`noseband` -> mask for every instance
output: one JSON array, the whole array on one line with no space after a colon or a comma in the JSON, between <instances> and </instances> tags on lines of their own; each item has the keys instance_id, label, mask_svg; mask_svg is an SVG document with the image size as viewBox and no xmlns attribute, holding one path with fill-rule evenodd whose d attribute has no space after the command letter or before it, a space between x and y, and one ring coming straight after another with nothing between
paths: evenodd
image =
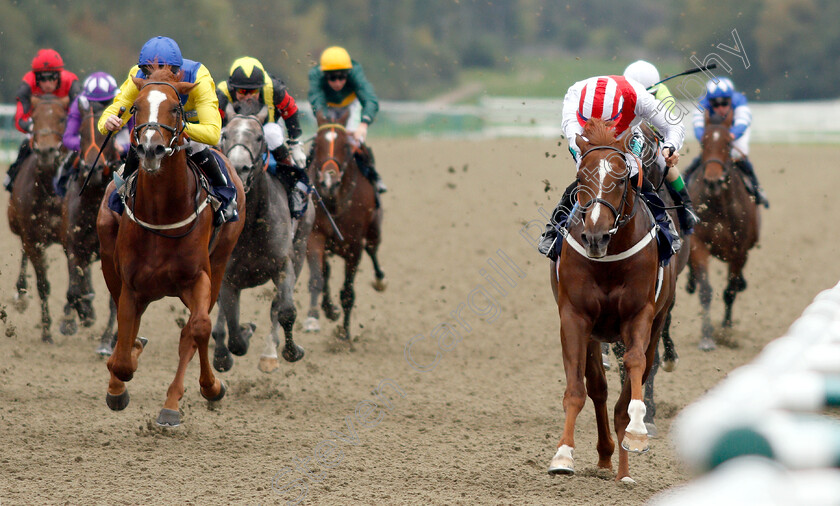
<instances>
[{"instance_id":1,"label":"noseband","mask_svg":"<svg viewBox=\"0 0 840 506\"><path fill-rule=\"evenodd\" d=\"M168 130L172 135L168 146L164 148L163 156L170 156L178 150L178 146L173 147L174 143L178 140L183 132L186 125L183 120L185 116L178 91L171 83L158 81L148 81L142 86L141 91L150 85L167 85L175 91L176 99L178 106L177 122L179 126L175 127L158 122L147 122L134 126L134 141L135 149L140 146L139 135L142 129L148 128L156 131L163 136L162 130ZM136 106L132 105L130 112L133 115L136 111Z\"/></svg>"},{"instance_id":2,"label":"noseband","mask_svg":"<svg viewBox=\"0 0 840 506\"><path fill-rule=\"evenodd\" d=\"M624 215L624 208L626 204L626 197L629 190L630 172L628 167L627 174L624 179L625 181L625 187L621 199L621 209L617 210L613 205L604 199L597 197L592 198L584 204L579 202L580 192L578 192L578 202L581 208L581 212L585 213L588 209L596 204L601 204L608 208L615 217L613 227L606 233L611 236L617 233L618 229L629 222L635 214L638 206L634 203L633 210L629 215ZM594 151L603 150L610 150L619 153L623 158L626 154L621 150L611 146L596 146L588 150L581 155L581 164L586 156ZM638 200L640 189L636 194L634 201Z\"/></svg>"}]
</instances>

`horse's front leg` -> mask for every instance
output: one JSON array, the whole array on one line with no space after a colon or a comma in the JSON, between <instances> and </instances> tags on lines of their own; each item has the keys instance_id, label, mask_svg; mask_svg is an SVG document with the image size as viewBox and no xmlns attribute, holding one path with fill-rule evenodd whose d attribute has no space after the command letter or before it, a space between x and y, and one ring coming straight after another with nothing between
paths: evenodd
<instances>
[{"instance_id":1,"label":"horse's front leg","mask_svg":"<svg viewBox=\"0 0 840 506\"><path fill-rule=\"evenodd\" d=\"M27 273L26 273L28 261L25 249L21 248L21 261L19 275L16 284L16 292L14 295L14 306L18 312L24 312L28 306L28 298L26 297L28 290Z\"/></svg>"},{"instance_id":2,"label":"horse's front leg","mask_svg":"<svg viewBox=\"0 0 840 506\"><path fill-rule=\"evenodd\" d=\"M732 309L737 293L746 289L747 284L743 276L743 271L747 258L746 251L741 255L729 262L728 277L728 283L723 295L725 306L725 315L722 324L724 328L732 328Z\"/></svg>"},{"instance_id":3,"label":"horse's front leg","mask_svg":"<svg viewBox=\"0 0 840 506\"><path fill-rule=\"evenodd\" d=\"M228 348L232 354L239 356L244 356L247 352L249 348L250 340L256 327L252 322L246 325L240 325L240 300L241 290L237 287L224 283L220 291L219 302L224 307L220 307L220 315L223 311L227 324L228 334Z\"/></svg>"},{"instance_id":4,"label":"horse's front leg","mask_svg":"<svg viewBox=\"0 0 840 506\"><path fill-rule=\"evenodd\" d=\"M345 274L344 283L340 295L340 300L344 314L344 319L343 326L338 329L338 338L343 341L349 341L351 337L350 332L350 321L351 313L355 300L354 281L361 255L360 248L349 253L345 259Z\"/></svg>"},{"instance_id":5,"label":"horse's front leg","mask_svg":"<svg viewBox=\"0 0 840 506\"><path fill-rule=\"evenodd\" d=\"M134 293L128 287L123 286L117 308L117 343L107 363L110 374L110 379L106 397L106 402L111 410L122 410L128 405L129 397L125 382L130 381L138 366L139 357L146 343L145 339L137 337L141 316L146 307L146 303L137 300Z\"/></svg>"},{"instance_id":6,"label":"horse's front leg","mask_svg":"<svg viewBox=\"0 0 840 506\"><path fill-rule=\"evenodd\" d=\"M215 343L213 364L215 369L220 372L226 372L232 368L234 360L225 342L227 332L225 328L226 322L225 312L229 304L225 299L226 293L226 283L223 284L220 290L218 303L219 308L216 322L212 329L211 334Z\"/></svg>"},{"instance_id":7,"label":"horse's front leg","mask_svg":"<svg viewBox=\"0 0 840 506\"><path fill-rule=\"evenodd\" d=\"M46 343L53 343L50 330L51 324L51 320L48 301L51 289L47 275L47 265L44 248L35 244L27 253L28 258L32 263L36 276L36 284L41 306L42 341Z\"/></svg>"},{"instance_id":8,"label":"horse's front leg","mask_svg":"<svg viewBox=\"0 0 840 506\"><path fill-rule=\"evenodd\" d=\"M708 279L708 266L710 255L708 248L702 241L695 240L691 242L690 265L690 279L694 280L694 283L699 284L699 296L701 305L702 333L701 339L699 345L699 349L706 351L714 350L716 347L714 340L714 328L711 321L710 312L710 308L712 297L712 288Z\"/></svg>"},{"instance_id":9,"label":"horse's front leg","mask_svg":"<svg viewBox=\"0 0 840 506\"><path fill-rule=\"evenodd\" d=\"M324 289L325 281L324 271L326 266L325 251L325 237L321 234L314 234L310 236L306 255L310 273L308 288L310 296L310 306L304 326L304 332L320 332L320 325L318 320L320 315L318 304Z\"/></svg>"},{"instance_id":10,"label":"horse's front leg","mask_svg":"<svg viewBox=\"0 0 840 506\"><path fill-rule=\"evenodd\" d=\"M586 390L594 405L598 435L597 448L599 456L598 467L612 470L612 463L611 458L614 452L615 445L610 432L609 418L607 409L608 385L601 355L602 348L599 342L593 340L589 342L587 354L585 374L586 380Z\"/></svg>"},{"instance_id":11,"label":"horse's front leg","mask_svg":"<svg viewBox=\"0 0 840 506\"><path fill-rule=\"evenodd\" d=\"M584 380L589 338L592 328L592 322L583 316L577 313L568 305L560 309L561 329L561 342L566 382L566 388L563 400L563 406L565 417L563 432L556 452L552 459L548 470L549 474L574 474L574 450L575 446L574 433L576 420L585 403L586 391Z\"/></svg>"},{"instance_id":12,"label":"horse's front leg","mask_svg":"<svg viewBox=\"0 0 840 506\"><path fill-rule=\"evenodd\" d=\"M621 330L621 337L627 347L622 359L626 374L624 384L614 411L616 437L620 441L619 458L619 467L616 479L624 481L632 480L629 475L628 451L639 453L649 450L647 430L644 421L646 409L643 399L643 385L646 380L652 364L655 347L658 343L658 334L655 339L651 337L655 306L651 303L646 306L631 320L623 324Z\"/></svg>"},{"instance_id":13,"label":"horse's front leg","mask_svg":"<svg viewBox=\"0 0 840 506\"><path fill-rule=\"evenodd\" d=\"M68 246L65 250L67 260L69 284L66 296L67 301L64 307L64 315L60 325L60 332L65 335L74 335L77 331L76 313L78 314L83 326L90 327L95 321L92 299L93 290L90 281L90 269L89 264L83 265L82 258L84 254L73 243L78 239L71 235L68 240Z\"/></svg>"},{"instance_id":14,"label":"horse's front leg","mask_svg":"<svg viewBox=\"0 0 840 506\"><path fill-rule=\"evenodd\" d=\"M113 298L109 297L109 318L100 340L100 342L96 350L97 355L108 356L112 354L117 338L117 334L113 331L114 324L117 318L117 308Z\"/></svg>"},{"instance_id":15,"label":"horse's front leg","mask_svg":"<svg viewBox=\"0 0 840 506\"><path fill-rule=\"evenodd\" d=\"M293 329L297 314L293 298L293 290L296 279L294 265L291 258L287 258L282 271L276 274L274 280L276 287L276 292L271 309L272 328L270 334L266 338L266 345L260 360L259 369L264 372L269 373L279 368L279 362L277 358L277 348L280 343L280 330L284 331L285 345L281 355L287 362L295 362L304 357L304 349L295 343L293 337Z\"/></svg>"}]
</instances>

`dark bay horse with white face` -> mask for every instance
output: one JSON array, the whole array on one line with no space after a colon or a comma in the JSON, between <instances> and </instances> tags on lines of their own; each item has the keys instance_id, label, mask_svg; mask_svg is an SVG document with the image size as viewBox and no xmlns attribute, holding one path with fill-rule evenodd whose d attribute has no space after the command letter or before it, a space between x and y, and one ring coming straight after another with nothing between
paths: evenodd
<instances>
[{"instance_id":1,"label":"dark bay horse with white face","mask_svg":"<svg viewBox=\"0 0 840 506\"><path fill-rule=\"evenodd\" d=\"M97 131L96 124L107 104L79 99L78 105L82 120L80 130L80 153L78 162L79 173L68 182L67 192L63 201L62 226L64 233L63 244L68 263L69 285L63 319L60 328L63 334L71 335L77 331L76 313L83 326L89 327L96 321L93 305L94 292L92 284L91 264L99 258L99 243L95 225L100 203L113 173L119 167L120 157L112 135L105 143L106 136ZM116 318L116 306L111 298L111 309L108 322L96 352L102 355L111 355L116 336L113 329ZM84 191L79 195L90 170L94 170Z\"/></svg>"},{"instance_id":2,"label":"dark bay horse with white face","mask_svg":"<svg viewBox=\"0 0 840 506\"><path fill-rule=\"evenodd\" d=\"M227 262L243 227L245 219L245 197L242 184L235 172L229 171L236 188L240 220L226 224L214 232L214 218L207 194L200 183L198 169L189 164L183 147L185 114L178 96L187 94L196 84L183 82L166 69L158 68L147 79L133 78L139 92L133 107L136 124L132 141L140 159L135 181L133 194L125 197L125 212L119 216L108 208L108 195L113 187L112 182L101 204L97 221L103 273L110 292L118 307L118 341L107 364L111 376L105 401L112 410L122 410L128 405L129 398L125 383L133 378L145 341L137 337L142 314L151 302L167 296L180 298L191 314L180 335L178 368L157 421L160 426L180 425L179 402L184 392L184 378L188 364L197 350L200 364L200 393L210 401L220 400L225 394L225 385L214 376L208 356L211 322L209 313L217 298Z\"/></svg>"},{"instance_id":3,"label":"dark bay horse with white face","mask_svg":"<svg viewBox=\"0 0 840 506\"><path fill-rule=\"evenodd\" d=\"M27 286L26 271L27 259L32 262L35 271L38 294L41 302L41 341L53 343L50 330L51 322L48 304L50 286L47 276L47 261L44 250L50 245L61 242L62 199L54 193L52 183L63 148L62 139L66 122L68 97L60 98L49 95L39 97L32 97L32 114L33 126L31 142L33 153L22 162L9 200L8 217L11 231L22 239L22 256L20 272L16 286L16 308L22 312L27 306Z\"/></svg>"},{"instance_id":4,"label":"dark bay horse with white face","mask_svg":"<svg viewBox=\"0 0 840 506\"><path fill-rule=\"evenodd\" d=\"M346 112L333 123L319 113L317 117L318 129L314 142L314 153L309 165L311 179L342 236L337 235L322 208L317 209L314 228L308 242L307 257L310 273L310 309L304 327L306 331L317 331L320 327L318 321L318 300L323 292L322 306L328 318L335 320L338 315L331 302L328 288L329 266L326 257L327 252L335 253L345 259L345 276L340 298L344 316L343 326L339 327L338 336L341 340L350 340L350 315L355 299L353 283L363 250L372 258L375 274L374 288L379 291L385 290L384 274L378 264L377 253L381 238L382 208L377 206L374 186L362 175L353 154L357 144L345 128L350 111Z\"/></svg>"},{"instance_id":5,"label":"dark bay horse with white face","mask_svg":"<svg viewBox=\"0 0 840 506\"><path fill-rule=\"evenodd\" d=\"M707 114L702 142L701 164L688 183L688 190L696 206L701 222L696 228L690 252L688 290L692 294L699 283L699 293L702 309L702 335L699 347L703 350L715 349L714 331L709 312L712 295L712 290L708 277L708 266L711 255L728 264L728 282L723 294L725 305L725 314L722 324L724 329L732 327L732 307L737 293L746 289L746 281L743 274L749 251L759 240L760 216L758 207L748 191L740 173L733 166L731 155L731 137L729 131L732 121L732 111L725 117Z\"/></svg>"},{"instance_id":6,"label":"dark bay horse with white face","mask_svg":"<svg viewBox=\"0 0 840 506\"><path fill-rule=\"evenodd\" d=\"M579 171L578 205L570 217L570 226L559 261L551 263L551 284L561 318L561 343L567 385L563 405L566 416L563 434L549 468L551 474L574 474L574 431L577 417L583 407L587 393L594 402L598 435L599 468L611 469L614 443L610 435L607 407L607 381L601 358L601 342L623 342L626 351L623 356L626 378L614 411L616 436L620 443L617 480L630 481L628 451L643 452L648 450L648 438L644 420L643 385L650 372L660 335L673 300L676 275L676 262L660 268L655 237L655 223L632 186L621 143L615 136L612 123L591 118L576 141L582 155Z\"/></svg>"},{"instance_id":7,"label":"dark bay horse with white face","mask_svg":"<svg viewBox=\"0 0 840 506\"><path fill-rule=\"evenodd\" d=\"M243 110L241 115L233 115L221 134L221 148L243 181L247 200L247 215L243 231L229 260L219 296L219 315L212 334L216 344L214 355L214 367L221 372L231 369L233 362L231 354L244 355L248 348L248 342L255 326L251 324L243 326L239 324L241 289L259 286L269 281L273 282L276 288L270 311L272 327L259 363L259 369L269 373L280 367L276 351L280 343L280 331L284 332L285 344L282 354L287 361L293 362L303 358L304 350L293 341L293 329L297 314L293 298L294 286L302 268L306 249L306 243L314 221L315 211L311 204L299 221L292 219L289 209L287 192L281 181L267 172L267 148L262 125L268 110L264 105L254 116ZM225 346L225 321L228 329L228 347Z\"/></svg>"}]
</instances>

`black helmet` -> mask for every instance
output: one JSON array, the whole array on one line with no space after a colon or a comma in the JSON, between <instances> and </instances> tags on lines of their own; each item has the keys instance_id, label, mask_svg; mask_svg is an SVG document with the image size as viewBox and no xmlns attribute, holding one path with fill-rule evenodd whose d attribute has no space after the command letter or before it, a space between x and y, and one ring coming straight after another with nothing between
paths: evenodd
<instances>
[{"instance_id":1,"label":"black helmet","mask_svg":"<svg viewBox=\"0 0 840 506\"><path fill-rule=\"evenodd\" d=\"M248 89L259 89L263 87L265 83L265 78L264 73L258 60L248 57L237 59L231 68L228 84L231 88Z\"/></svg>"}]
</instances>

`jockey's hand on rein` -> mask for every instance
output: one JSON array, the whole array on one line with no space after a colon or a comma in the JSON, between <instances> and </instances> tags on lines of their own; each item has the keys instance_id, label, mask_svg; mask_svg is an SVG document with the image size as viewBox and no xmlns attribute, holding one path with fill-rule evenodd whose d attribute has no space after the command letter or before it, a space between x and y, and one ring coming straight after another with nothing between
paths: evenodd
<instances>
[{"instance_id":1,"label":"jockey's hand on rein","mask_svg":"<svg viewBox=\"0 0 840 506\"><path fill-rule=\"evenodd\" d=\"M107 118L105 125L106 129L113 132L119 130L122 126L122 121L117 115L112 115Z\"/></svg>"},{"instance_id":2,"label":"jockey's hand on rein","mask_svg":"<svg viewBox=\"0 0 840 506\"><path fill-rule=\"evenodd\" d=\"M679 153L671 146L667 146L663 148L663 155L665 159L666 166L671 167L676 166L679 160Z\"/></svg>"}]
</instances>

